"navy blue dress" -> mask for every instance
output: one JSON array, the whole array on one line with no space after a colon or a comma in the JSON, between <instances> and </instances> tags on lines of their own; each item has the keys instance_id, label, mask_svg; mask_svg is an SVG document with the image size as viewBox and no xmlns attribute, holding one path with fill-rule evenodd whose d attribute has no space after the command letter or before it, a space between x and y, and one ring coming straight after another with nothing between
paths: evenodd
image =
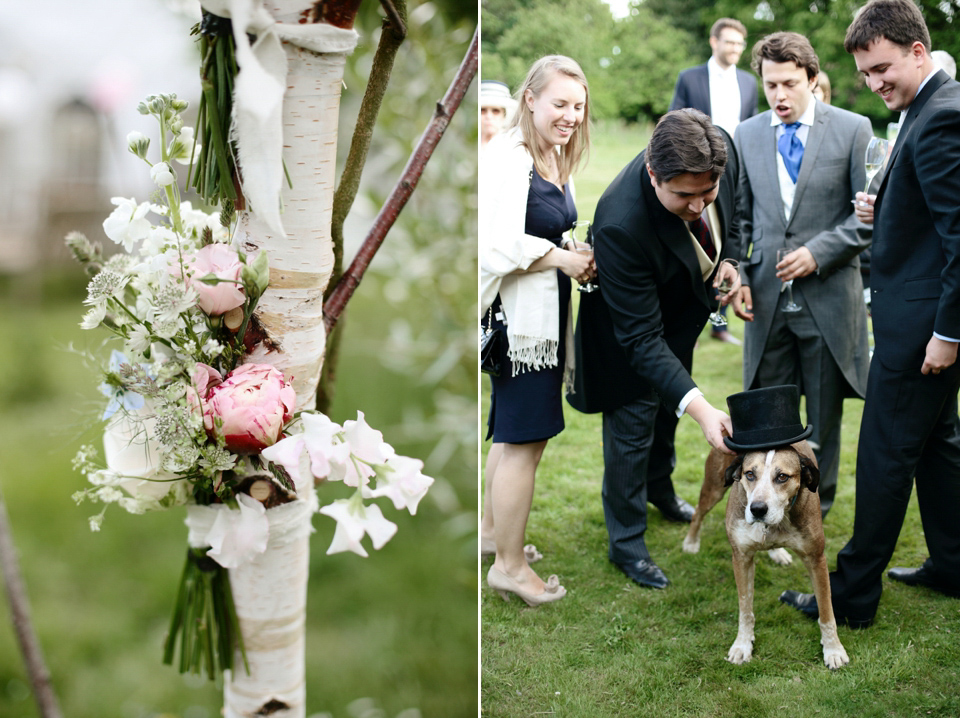
<instances>
[{"instance_id":1,"label":"navy blue dress","mask_svg":"<svg viewBox=\"0 0 960 718\"><path fill-rule=\"evenodd\" d=\"M560 433L564 427L562 407L566 323L571 294L571 279L560 270L556 270L559 284L559 337L558 362L556 366L535 371L523 371L514 376L511 362L507 356L507 339L504 331L503 352L500 377L492 378L492 395L487 438L499 443L530 443L548 439ZM570 228L577 219L577 213L567 184L562 192L556 185L542 179L534 169L528 194L525 233L547 239L559 247L562 233ZM500 296L493 303L493 326L503 329L504 324L495 317L500 311Z\"/></svg>"}]
</instances>

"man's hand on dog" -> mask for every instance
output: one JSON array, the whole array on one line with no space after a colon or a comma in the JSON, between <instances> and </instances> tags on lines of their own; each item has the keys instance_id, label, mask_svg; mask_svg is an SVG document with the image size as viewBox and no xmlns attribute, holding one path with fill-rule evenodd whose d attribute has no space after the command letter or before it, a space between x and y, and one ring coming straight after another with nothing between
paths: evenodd
<instances>
[{"instance_id":1,"label":"man's hand on dog","mask_svg":"<svg viewBox=\"0 0 960 718\"><path fill-rule=\"evenodd\" d=\"M733 430L731 419L726 413L713 407L703 396L698 396L687 405L685 412L697 422L710 446L733 456L736 452L728 448L723 440L724 436L732 436Z\"/></svg>"}]
</instances>

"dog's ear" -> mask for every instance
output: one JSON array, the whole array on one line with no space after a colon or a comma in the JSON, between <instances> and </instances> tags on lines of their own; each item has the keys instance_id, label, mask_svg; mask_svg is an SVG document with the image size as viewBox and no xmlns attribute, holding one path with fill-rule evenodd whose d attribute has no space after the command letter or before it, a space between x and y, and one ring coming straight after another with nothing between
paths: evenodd
<instances>
[{"instance_id":1,"label":"dog's ear","mask_svg":"<svg viewBox=\"0 0 960 718\"><path fill-rule=\"evenodd\" d=\"M812 492L816 492L818 488L820 477L820 472L818 466L811 460L800 456L801 478L801 483L805 486Z\"/></svg>"},{"instance_id":2,"label":"dog's ear","mask_svg":"<svg viewBox=\"0 0 960 718\"><path fill-rule=\"evenodd\" d=\"M724 487L730 487L734 481L740 480L741 476L742 465L744 457L743 455L738 455L734 462L724 471Z\"/></svg>"}]
</instances>

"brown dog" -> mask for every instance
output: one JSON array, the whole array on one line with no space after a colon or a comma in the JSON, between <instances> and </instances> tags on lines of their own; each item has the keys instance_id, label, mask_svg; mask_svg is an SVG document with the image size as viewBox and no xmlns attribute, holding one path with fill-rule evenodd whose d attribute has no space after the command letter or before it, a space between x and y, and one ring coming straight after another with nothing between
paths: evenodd
<instances>
[{"instance_id":1,"label":"brown dog","mask_svg":"<svg viewBox=\"0 0 960 718\"><path fill-rule=\"evenodd\" d=\"M824 551L825 544L818 496L819 471L814 454L806 440L773 449L746 451L732 457L713 448L705 461L705 475L697 508L683 545L684 551L695 553L699 550L699 535L704 517L719 501L729 487L733 486L727 505L725 523L730 544L739 600L739 625L737 637L728 653L727 660L736 664L748 662L752 656L755 618L753 613L755 557L757 551L789 548L799 556L809 572L820 611L819 622L825 663L831 670L847 664L849 659L839 639L832 609L828 571Z\"/></svg>"}]
</instances>

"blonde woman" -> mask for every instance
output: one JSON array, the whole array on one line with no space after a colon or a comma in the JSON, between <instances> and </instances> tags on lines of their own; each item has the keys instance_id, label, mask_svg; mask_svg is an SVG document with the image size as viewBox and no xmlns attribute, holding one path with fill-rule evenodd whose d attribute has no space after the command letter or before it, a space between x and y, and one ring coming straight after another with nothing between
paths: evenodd
<instances>
[{"instance_id":1,"label":"blonde woman","mask_svg":"<svg viewBox=\"0 0 960 718\"><path fill-rule=\"evenodd\" d=\"M484 322L490 316L493 326L504 330L507 338L501 375L492 379L492 396L487 438L493 440L485 470L485 492L481 534L481 552L495 557L487 582L505 598L514 593L531 606L561 599L566 594L556 575L544 581L528 564L542 557L532 546L524 546L524 536L533 496L536 470L548 440L563 431L562 399L564 381L573 381L572 321L570 305L571 278L582 284L597 275L591 255L578 253L564 234L577 218L570 177L586 154L589 142L588 119L589 95L586 79L578 63L564 56L546 56L535 62L518 92L519 107L507 131L493 139L487 147L480 178L481 308Z\"/></svg>"}]
</instances>

